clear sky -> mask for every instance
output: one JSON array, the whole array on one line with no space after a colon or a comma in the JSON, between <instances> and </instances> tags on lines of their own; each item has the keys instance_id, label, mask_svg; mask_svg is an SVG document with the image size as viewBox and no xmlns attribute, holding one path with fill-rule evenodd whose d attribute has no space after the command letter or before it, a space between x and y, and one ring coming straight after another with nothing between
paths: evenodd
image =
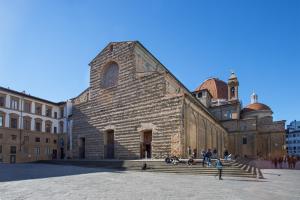
<instances>
[{"instance_id":1,"label":"clear sky","mask_svg":"<svg viewBox=\"0 0 300 200\"><path fill-rule=\"evenodd\" d=\"M217 0L189 1L163 0L159 1L141 0L98 1L60 0L15 0L0 0L0 86L7 87L20 91L24 90L32 95L55 101L61 101L76 96L89 86L89 68L88 63L111 41L138 40L160 60L175 76L191 90L195 89L202 81L213 76L227 81L231 70L235 70L240 82L240 97L246 106L250 101L250 95L254 89L259 96L259 101L268 105L272 108L276 120L284 119L290 121L300 118L300 0Z\"/></svg>"}]
</instances>

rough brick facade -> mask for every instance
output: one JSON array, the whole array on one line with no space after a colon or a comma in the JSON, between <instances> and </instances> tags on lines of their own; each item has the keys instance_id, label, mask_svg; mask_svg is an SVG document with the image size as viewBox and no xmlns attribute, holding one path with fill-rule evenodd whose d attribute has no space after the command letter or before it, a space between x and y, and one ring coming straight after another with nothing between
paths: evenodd
<instances>
[{"instance_id":1,"label":"rough brick facade","mask_svg":"<svg viewBox=\"0 0 300 200\"><path fill-rule=\"evenodd\" d=\"M221 153L225 148L227 132L197 99L150 53L138 42L118 42L109 44L90 64L90 88L74 99L73 114L73 158L102 159L107 157L111 140L109 135L113 132L113 158L120 159L137 159L143 157L143 145L146 141L146 133L150 131L152 136L151 147L151 158L160 158L170 154L185 157L189 146L200 154L201 149L208 148L219 148ZM107 88L103 87L103 80L107 78L106 71L111 63L117 64L119 68L116 86Z\"/></svg>"}]
</instances>

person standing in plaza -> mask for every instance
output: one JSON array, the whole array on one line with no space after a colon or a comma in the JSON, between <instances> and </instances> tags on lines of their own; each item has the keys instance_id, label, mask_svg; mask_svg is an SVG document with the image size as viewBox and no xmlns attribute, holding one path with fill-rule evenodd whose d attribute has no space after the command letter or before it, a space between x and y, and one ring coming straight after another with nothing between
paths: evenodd
<instances>
[{"instance_id":1,"label":"person standing in plaza","mask_svg":"<svg viewBox=\"0 0 300 200\"><path fill-rule=\"evenodd\" d=\"M224 159L227 160L229 155L229 154L228 150L225 150L224 153Z\"/></svg>"},{"instance_id":2,"label":"person standing in plaza","mask_svg":"<svg viewBox=\"0 0 300 200\"><path fill-rule=\"evenodd\" d=\"M218 171L219 180L223 180L222 177L222 171L223 165L219 157L216 162L216 167Z\"/></svg>"},{"instance_id":3,"label":"person standing in plaza","mask_svg":"<svg viewBox=\"0 0 300 200\"><path fill-rule=\"evenodd\" d=\"M282 165L283 163L283 157L280 157L279 160L278 159L280 169L284 168L283 167Z\"/></svg>"},{"instance_id":4,"label":"person standing in plaza","mask_svg":"<svg viewBox=\"0 0 300 200\"><path fill-rule=\"evenodd\" d=\"M202 160L203 158L202 163L202 167L204 167L206 159L206 153L204 149L202 152Z\"/></svg>"},{"instance_id":5,"label":"person standing in plaza","mask_svg":"<svg viewBox=\"0 0 300 200\"><path fill-rule=\"evenodd\" d=\"M208 167L212 166L211 165L211 161L212 153L210 149L209 148L206 154L207 164Z\"/></svg>"},{"instance_id":6,"label":"person standing in plaza","mask_svg":"<svg viewBox=\"0 0 300 200\"><path fill-rule=\"evenodd\" d=\"M191 147L189 145L187 149L188 157L190 157L192 153Z\"/></svg>"},{"instance_id":7,"label":"person standing in plaza","mask_svg":"<svg viewBox=\"0 0 300 200\"><path fill-rule=\"evenodd\" d=\"M296 167L297 159L294 155L292 158L292 169L295 169Z\"/></svg>"}]
</instances>

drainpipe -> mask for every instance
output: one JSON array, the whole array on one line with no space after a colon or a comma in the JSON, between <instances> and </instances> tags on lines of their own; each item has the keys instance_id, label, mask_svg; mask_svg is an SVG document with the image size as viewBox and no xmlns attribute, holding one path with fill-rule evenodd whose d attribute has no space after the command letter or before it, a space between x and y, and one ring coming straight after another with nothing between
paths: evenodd
<instances>
[{"instance_id":1,"label":"drainpipe","mask_svg":"<svg viewBox=\"0 0 300 200\"><path fill-rule=\"evenodd\" d=\"M22 96L21 101L21 106L19 107L21 107L20 111L21 110L20 120L19 135L20 139L19 150L21 153L22 141L22 132L23 118L23 105L24 99Z\"/></svg>"}]
</instances>

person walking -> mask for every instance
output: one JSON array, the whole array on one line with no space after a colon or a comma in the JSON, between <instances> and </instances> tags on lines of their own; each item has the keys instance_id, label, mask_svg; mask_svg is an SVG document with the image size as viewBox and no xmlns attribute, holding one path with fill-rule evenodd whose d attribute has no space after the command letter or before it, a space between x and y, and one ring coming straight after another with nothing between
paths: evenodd
<instances>
[{"instance_id":1,"label":"person walking","mask_svg":"<svg viewBox=\"0 0 300 200\"><path fill-rule=\"evenodd\" d=\"M279 163L279 168L282 169L283 168L282 163L283 165L283 157L280 157L278 161Z\"/></svg>"},{"instance_id":2,"label":"person walking","mask_svg":"<svg viewBox=\"0 0 300 200\"><path fill-rule=\"evenodd\" d=\"M276 156L274 159L274 161L273 159L275 169L277 169L278 161Z\"/></svg>"},{"instance_id":3,"label":"person walking","mask_svg":"<svg viewBox=\"0 0 300 200\"><path fill-rule=\"evenodd\" d=\"M187 149L188 155L188 157L190 157L192 153L192 150L190 146L189 145Z\"/></svg>"},{"instance_id":4,"label":"person walking","mask_svg":"<svg viewBox=\"0 0 300 200\"><path fill-rule=\"evenodd\" d=\"M228 150L225 150L224 153L224 159L227 160L229 155L229 154Z\"/></svg>"},{"instance_id":5,"label":"person walking","mask_svg":"<svg viewBox=\"0 0 300 200\"><path fill-rule=\"evenodd\" d=\"M204 167L206 159L206 153L203 149L202 154L202 160L203 158L202 163L202 167Z\"/></svg>"},{"instance_id":6,"label":"person walking","mask_svg":"<svg viewBox=\"0 0 300 200\"><path fill-rule=\"evenodd\" d=\"M211 165L211 161L212 153L210 149L209 148L207 154L206 152L207 166L210 167Z\"/></svg>"},{"instance_id":7,"label":"person walking","mask_svg":"<svg viewBox=\"0 0 300 200\"><path fill-rule=\"evenodd\" d=\"M288 168L291 169L292 167L292 160L290 156L287 156Z\"/></svg>"},{"instance_id":8,"label":"person walking","mask_svg":"<svg viewBox=\"0 0 300 200\"><path fill-rule=\"evenodd\" d=\"M292 169L295 169L296 167L297 158L294 156L292 158L292 162L291 160L292 164Z\"/></svg>"},{"instance_id":9,"label":"person walking","mask_svg":"<svg viewBox=\"0 0 300 200\"><path fill-rule=\"evenodd\" d=\"M216 167L218 171L219 180L223 180L222 177L222 171L223 165L219 157L216 162Z\"/></svg>"}]
</instances>

